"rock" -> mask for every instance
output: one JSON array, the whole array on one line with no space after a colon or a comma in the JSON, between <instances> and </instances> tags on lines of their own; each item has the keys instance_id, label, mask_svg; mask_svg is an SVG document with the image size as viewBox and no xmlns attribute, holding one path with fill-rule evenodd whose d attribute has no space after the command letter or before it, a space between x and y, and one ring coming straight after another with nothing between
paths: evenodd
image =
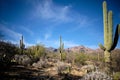
<instances>
[{"instance_id":1,"label":"rock","mask_svg":"<svg viewBox=\"0 0 120 80\"><path fill-rule=\"evenodd\" d=\"M85 74L90 72L95 71L95 66L93 65L86 65L82 67L81 68L80 70L85 73Z\"/></svg>"},{"instance_id":2,"label":"rock","mask_svg":"<svg viewBox=\"0 0 120 80\"><path fill-rule=\"evenodd\" d=\"M74 69L73 71L72 69L70 74L74 75L75 76L84 76L86 74L81 71L78 71Z\"/></svg>"},{"instance_id":3,"label":"rock","mask_svg":"<svg viewBox=\"0 0 120 80\"><path fill-rule=\"evenodd\" d=\"M36 68L45 68L49 67L48 61L46 60L40 59L37 63L33 63L32 66Z\"/></svg>"},{"instance_id":4,"label":"rock","mask_svg":"<svg viewBox=\"0 0 120 80\"><path fill-rule=\"evenodd\" d=\"M94 62L90 61L85 61L85 64L88 65L94 65Z\"/></svg>"},{"instance_id":5,"label":"rock","mask_svg":"<svg viewBox=\"0 0 120 80\"><path fill-rule=\"evenodd\" d=\"M71 64L59 61L59 63L58 61L56 66L57 66L58 75L60 73L69 73L71 69Z\"/></svg>"},{"instance_id":6,"label":"rock","mask_svg":"<svg viewBox=\"0 0 120 80\"><path fill-rule=\"evenodd\" d=\"M31 64L32 62L31 58L29 56L25 55L18 55L18 54L14 56L14 61L18 63L18 64L25 65L26 66Z\"/></svg>"},{"instance_id":7,"label":"rock","mask_svg":"<svg viewBox=\"0 0 120 80\"><path fill-rule=\"evenodd\" d=\"M58 74L57 72L57 68L55 66L53 67L48 68L44 71L47 72L50 76L54 76Z\"/></svg>"},{"instance_id":8,"label":"rock","mask_svg":"<svg viewBox=\"0 0 120 80\"><path fill-rule=\"evenodd\" d=\"M104 72L96 71L88 73L87 74L83 76L82 80L113 80L112 77L111 77Z\"/></svg>"}]
</instances>

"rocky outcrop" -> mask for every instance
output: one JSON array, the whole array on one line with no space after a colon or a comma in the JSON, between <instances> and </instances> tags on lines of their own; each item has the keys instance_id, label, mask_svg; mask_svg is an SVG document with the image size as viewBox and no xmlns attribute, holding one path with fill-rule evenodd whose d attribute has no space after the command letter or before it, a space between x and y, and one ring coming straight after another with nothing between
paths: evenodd
<instances>
[{"instance_id":1,"label":"rocky outcrop","mask_svg":"<svg viewBox=\"0 0 120 80\"><path fill-rule=\"evenodd\" d=\"M111 77L105 73L103 72L97 71L93 71L95 72L91 72L83 76L84 77L80 80L113 80L112 77Z\"/></svg>"},{"instance_id":2,"label":"rocky outcrop","mask_svg":"<svg viewBox=\"0 0 120 80\"><path fill-rule=\"evenodd\" d=\"M25 55L18 55L18 54L14 56L14 61L19 64L27 66L31 64L32 62L31 58L29 56Z\"/></svg>"},{"instance_id":3,"label":"rocky outcrop","mask_svg":"<svg viewBox=\"0 0 120 80\"><path fill-rule=\"evenodd\" d=\"M66 49L66 52L71 52L84 53L91 53L95 52L95 50L87 47L81 46L76 46L74 47L73 47Z\"/></svg>"}]
</instances>

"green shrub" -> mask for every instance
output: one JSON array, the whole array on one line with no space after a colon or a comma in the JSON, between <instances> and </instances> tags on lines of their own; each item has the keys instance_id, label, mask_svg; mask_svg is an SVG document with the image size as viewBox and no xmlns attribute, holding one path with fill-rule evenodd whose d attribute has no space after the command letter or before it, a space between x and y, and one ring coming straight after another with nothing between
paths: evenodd
<instances>
[{"instance_id":1,"label":"green shrub","mask_svg":"<svg viewBox=\"0 0 120 80\"><path fill-rule=\"evenodd\" d=\"M12 59L15 54L19 54L19 47L18 47L15 45L9 42L1 41L0 42L0 64L6 64L10 63Z\"/></svg>"},{"instance_id":2,"label":"green shrub","mask_svg":"<svg viewBox=\"0 0 120 80\"><path fill-rule=\"evenodd\" d=\"M115 72L119 72L118 71L120 72L120 67L117 66L120 66L120 49L117 49L113 51L112 52L111 56L112 60L112 67Z\"/></svg>"},{"instance_id":3,"label":"green shrub","mask_svg":"<svg viewBox=\"0 0 120 80\"><path fill-rule=\"evenodd\" d=\"M62 54L62 60L65 61L66 59L66 55L68 55L64 52L60 54Z\"/></svg>"},{"instance_id":4,"label":"green shrub","mask_svg":"<svg viewBox=\"0 0 120 80\"><path fill-rule=\"evenodd\" d=\"M76 56L75 59L75 63L78 63L84 65L85 61L87 60L87 56L83 53L78 54L74 55Z\"/></svg>"},{"instance_id":5,"label":"green shrub","mask_svg":"<svg viewBox=\"0 0 120 80\"><path fill-rule=\"evenodd\" d=\"M120 80L120 72L116 72L113 76L113 79L116 80Z\"/></svg>"},{"instance_id":6,"label":"green shrub","mask_svg":"<svg viewBox=\"0 0 120 80\"><path fill-rule=\"evenodd\" d=\"M45 57L45 49L43 45L42 44L38 44L35 46L29 47L26 52L26 54L30 56L35 59L39 59L41 57Z\"/></svg>"}]
</instances>

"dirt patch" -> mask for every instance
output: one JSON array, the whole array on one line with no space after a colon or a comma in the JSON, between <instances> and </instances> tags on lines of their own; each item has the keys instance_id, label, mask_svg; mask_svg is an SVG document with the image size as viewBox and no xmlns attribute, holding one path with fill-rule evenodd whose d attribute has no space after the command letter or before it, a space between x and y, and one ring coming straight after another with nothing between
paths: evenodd
<instances>
[{"instance_id":1,"label":"dirt patch","mask_svg":"<svg viewBox=\"0 0 120 80\"><path fill-rule=\"evenodd\" d=\"M19 65L15 65L11 66L7 68L3 68L1 72L0 73L0 79L3 80L76 80L82 78L78 76L74 76L71 74L56 74L58 73L54 71L57 71L55 70L56 68L55 67L47 68L43 68L39 69L31 67L26 67Z\"/></svg>"}]
</instances>

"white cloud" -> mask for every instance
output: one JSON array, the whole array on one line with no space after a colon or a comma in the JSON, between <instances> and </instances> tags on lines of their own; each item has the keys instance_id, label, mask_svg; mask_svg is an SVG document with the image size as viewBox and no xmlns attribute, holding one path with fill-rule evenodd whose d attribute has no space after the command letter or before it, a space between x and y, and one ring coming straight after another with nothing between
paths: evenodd
<instances>
[{"instance_id":1,"label":"white cloud","mask_svg":"<svg viewBox=\"0 0 120 80\"><path fill-rule=\"evenodd\" d=\"M53 2L53 0L45 0L41 1L38 2L38 0L35 6L34 4L35 7L35 10L33 10L33 15L34 15L33 17L41 19L45 19L46 20L54 22L52 23L51 24L52 27L54 24L59 25L59 24L67 22L69 24L73 24L76 25L68 29L68 32L72 32L78 30L83 27L86 27L92 24L94 24L92 23L96 20L91 20L89 17L84 14L81 14L79 11L79 13L73 10L72 9L72 5L63 5L65 6L61 5L58 5ZM54 28L56 28L55 26Z\"/></svg>"},{"instance_id":2,"label":"white cloud","mask_svg":"<svg viewBox=\"0 0 120 80\"><path fill-rule=\"evenodd\" d=\"M51 37L51 34L50 33L46 33L44 36L46 41L47 40Z\"/></svg>"},{"instance_id":3,"label":"white cloud","mask_svg":"<svg viewBox=\"0 0 120 80\"><path fill-rule=\"evenodd\" d=\"M66 21L70 20L69 16L68 16L70 9L71 6L67 5L68 6L59 6L54 4L52 0L44 0L43 2L39 3L36 7L36 11L32 13L37 17L42 17L44 19L49 19L53 21Z\"/></svg>"},{"instance_id":4,"label":"white cloud","mask_svg":"<svg viewBox=\"0 0 120 80\"><path fill-rule=\"evenodd\" d=\"M7 35L8 36L15 40L19 40L22 34L21 34L10 29L5 26L6 25L0 24L0 31Z\"/></svg>"}]
</instances>

